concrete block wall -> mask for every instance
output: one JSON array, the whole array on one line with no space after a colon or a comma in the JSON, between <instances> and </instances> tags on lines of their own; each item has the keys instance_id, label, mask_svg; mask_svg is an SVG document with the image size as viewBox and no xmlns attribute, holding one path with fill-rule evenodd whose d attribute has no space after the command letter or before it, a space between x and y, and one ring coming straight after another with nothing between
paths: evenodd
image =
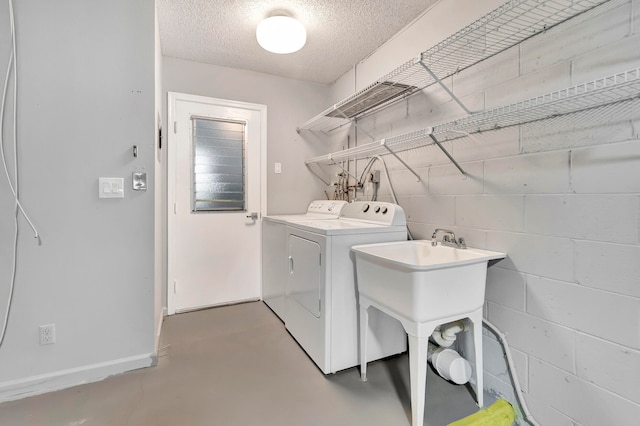
<instances>
[{"instance_id":1,"label":"concrete block wall","mask_svg":"<svg viewBox=\"0 0 640 426\"><path fill-rule=\"evenodd\" d=\"M532 412L541 425L635 425L640 415L640 101L612 114L589 115L575 122L558 119L483 133L444 144L469 175L464 178L433 145L400 154L422 179L418 181L389 155L385 157L399 202L406 211L413 238L429 238L436 227L446 227L465 237L469 245L508 253L508 258L489 268L485 309L486 318L508 335L520 383ZM444 81L472 111L497 107L640 66L640 0L625 0L612 2L541 34ZM375 138L382 138L444 122L464 115L440 88L434 86L371 117L360 120L358 125ZM500 346L491 333L485 333L485 380L489 389L513 401L514 395ZM378 199L392 200L383 177ZM359 144L371 142L361 131L355 138ZM363 162L352 165L360 173ZM394 49L393 42L383 48Z\"/></svg>"}]
</instances>

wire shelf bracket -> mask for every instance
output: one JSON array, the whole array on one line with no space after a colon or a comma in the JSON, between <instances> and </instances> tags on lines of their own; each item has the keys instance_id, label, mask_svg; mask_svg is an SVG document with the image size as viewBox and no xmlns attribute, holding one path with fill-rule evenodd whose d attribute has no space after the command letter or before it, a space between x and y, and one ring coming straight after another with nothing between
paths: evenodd
<instances>
[{"instance_id":1,"label":"wire shelf bracket","mask_svg":"<svg viewBox=\"0 0 640 426\"><path fill-rule=\"evenodd\" d=\"M427 72L437 83L463 110L466 114L471 114L471 112L461 101L442 81L430 68L421 61L420 60L420 64Z\"/></svg>"},{"instance_id":2,"label":"wire shelf bracket","mask_svg":"<svg viewBox=\"0 0 640 426\"><path fill-rule=\"evenodd\" d=\"M386 140L383 139L381 144L382 144L389 154L393 155L404 167L416 177L416 182L420 182L421 178L412 168L393 151L390 147L385 144Z\"/></svg>"},{"instance_id":3,"label":"wire shelf bracket","mask_svg":"<svg viewBox=\"0 0 640 426\"><path fill-rule=\"evenodd\" d=\"M442 145L432 133L430 137L437 146L448 158L451 161L464 177L468 176L467 175L466 173L461 167L458 163L449 153Z\"/></svg>"}]
</instances>

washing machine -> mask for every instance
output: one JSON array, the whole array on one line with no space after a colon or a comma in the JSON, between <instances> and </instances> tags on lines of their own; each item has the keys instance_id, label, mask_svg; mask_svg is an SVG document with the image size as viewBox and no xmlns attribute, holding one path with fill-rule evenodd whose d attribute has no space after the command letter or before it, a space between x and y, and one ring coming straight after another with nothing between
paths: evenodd
<instances>
[{"instance_id":1,"label":"washing machine","mask_svg":"<svg viewBox=\"0 0 640 426\"><path fill-rule=\"evenodd\" d=\"M287 280L287 262L288 252L286 232L287 223L309 220L320 220L337 219L342 209L348 202L340 200L314 200L309 204L305 213L300 214L278 215L264 216L262 223L262 299L281 320L285 321L285 287Z\"/></svg>"},{"instance_id":2,"label":"washing machine","mask_svg":"<svg viewBox=\"0 0 640 426\"><path fill-rule=\"evenodd\" d=\"M395 204L379 202L355 202L344 206L337 220L309 220L288 223L286 233L288 252L288 275L285 298L285 327L325 375L355 366L360 364L358 342L359 326L354 256L350 249L353 245L407 240L406 218L402 208ZM367 359L372 361L406 351L406 337L402 325L396 320L378 311L370 313L368 336L370 336Z\"/></svg>"}]
</instances>

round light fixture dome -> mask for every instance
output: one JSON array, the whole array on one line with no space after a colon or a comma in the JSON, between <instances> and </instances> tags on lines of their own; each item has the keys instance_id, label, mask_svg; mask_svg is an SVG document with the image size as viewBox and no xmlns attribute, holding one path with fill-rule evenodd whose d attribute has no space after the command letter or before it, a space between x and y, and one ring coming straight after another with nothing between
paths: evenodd
<instances>
[{"instance_id":1,"label":"round light fixture dome","mask_svg":"<svg viewBox=\"0 0 640 426\"><path fill-rule=\"evenodd\" d=\"M306 44L306 31L303 25L298 21L293 18L285 16L272 16L260 22L257 28L256 33L257 40L261 47L270 52L281 54L293 53L301 49Z\"/></svg>"}]
</instances>

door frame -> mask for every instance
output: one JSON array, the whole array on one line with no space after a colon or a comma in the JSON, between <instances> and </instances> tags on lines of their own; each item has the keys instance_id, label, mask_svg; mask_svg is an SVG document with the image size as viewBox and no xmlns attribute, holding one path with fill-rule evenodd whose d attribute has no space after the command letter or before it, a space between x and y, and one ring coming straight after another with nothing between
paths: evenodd
<instances>
[{"instance_id":1,"label":"door frame","mask_svg":"<svg viewBox=\"0 0 640 426\"><path fill-rule=\"evenodd\" d=\"M168 92L167 101L168 118L167 163L167 279L165 288L167 299L167 314L172 315L176 313L173 287L175 282L175 255L172 251L175 246L175 240L176 217L174 213L175 203L175 188L176 166L175 161L177 153L177 127L176 123L177 103L182 102L204 103L209 105L258 111L261 115L260 142L260 204L259 208L260 219L266 214L267 176L267 105L258 104L173 92ZM261 266L262 248L260 243L259 260ZM262 299L262 285L260 281L260 299Z\"/></svg>"}]
</instances>

